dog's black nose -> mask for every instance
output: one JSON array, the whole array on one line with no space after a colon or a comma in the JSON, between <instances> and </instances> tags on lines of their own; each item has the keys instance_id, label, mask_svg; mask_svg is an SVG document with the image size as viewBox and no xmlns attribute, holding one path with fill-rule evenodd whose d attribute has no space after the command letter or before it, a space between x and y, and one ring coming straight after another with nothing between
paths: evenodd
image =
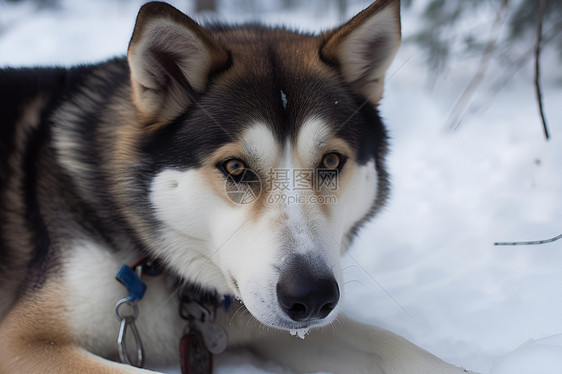
<instances>
[{"instance_id":1,"label":"dog's black nose","mask_svg":"<svg viewBox=\"0 0 562 374\"><path fill-rule=\"evenodd\" d=\"M277 284L277 296L280 305L285 312L292 320L300 322L322 319L326 317L336 306L339 300L340 294L338 285L333 275L319 277L314 275L313 271L301 261L297 261L297 266L290 266L290 271L284 271Z\"/></svg>"}]
</instances>

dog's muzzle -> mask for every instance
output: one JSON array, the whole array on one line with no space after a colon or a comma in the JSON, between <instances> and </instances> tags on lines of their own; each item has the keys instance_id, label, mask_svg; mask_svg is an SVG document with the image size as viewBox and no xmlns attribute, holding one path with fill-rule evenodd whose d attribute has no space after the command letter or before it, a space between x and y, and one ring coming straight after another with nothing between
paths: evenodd
<instances>
[{"instance_id":1,"label":"dog's muzzle","mask_svg":"<svg viewBox=\"0 0 562 374\"><path fill-rule=\"evenodd\" d=\"M338 284L331 271L328 270L326 266L322 266L321 269L306 257L302 255L293 255L290 260L284 264L280 278L277 284L277 295L278 301L282 309L293 321L300 322L310 322L323 319L328 316L336 306L339 300L340 294Z\"/></svg>"}]
</instances>

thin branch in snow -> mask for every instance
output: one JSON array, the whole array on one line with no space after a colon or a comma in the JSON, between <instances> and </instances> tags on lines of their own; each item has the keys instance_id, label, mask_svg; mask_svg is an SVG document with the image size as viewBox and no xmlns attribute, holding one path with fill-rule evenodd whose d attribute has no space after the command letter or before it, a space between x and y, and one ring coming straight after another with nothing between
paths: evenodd
<instances>
[{"instance_id":1,"label":"thin branch in snow","mask_svg":"<svg viewBox=\"0 0 562 374\"><path fill-rule=\"evenodd\" d=\"M457 130L460 126L467 107L470 103L473 95L483 79L486 70L493 55L499 34L500 27L503 23L507 12L509 0L503 0L491 29L488 41L482 55L478 69L476 73L461 94L454 106L447 120L447 127L451 130Z\"/></svg>"},{"instance_id":2,"label":"thin branch in snow","mask_svg":"<svg viewBox=\"0 0 562 374\"><path fill-rule=\"evenodd\" d=\"M516 58L505 64L503 71L495 81L490 86L490 90L491 94L482 101L486 102L485 107L490 105L493 98L509 84L511 80L516 74L519 71L528 63L533 53L535 47L533 44L533 48L527 49ZM541 43L543 47L557 38L562 32L562 22L559 22L553 25L543 33ZM479 110L483 110L480 107Z\"/></svg>"},{"instance_id":3,"label":"thin branch in snow","mask_svg":"<svg viewBox=\"0 0 562 374\"><path fill-rule=\"evenodd\" d=\"M544 132L545 137L548 142L549 139L549 133L544 111L542 97L542 93L540 83L540 54L542 38L543 21L547 0L540 0L538 16L537 33L537 38L535 46L535 83L537 102L540 114Z\"/></svg>"},{"instance_id":4,"label":"thin branch in snow","mask_svg":"<svg viewBox=\"0 0 562 374\"><path fill-rule=\"evenodd\" d=\"M538 245L550 243L554 242L558 240L562 239L562 234L561 234L557 236L549 239L535 241L519 242L497 242L493 244L496 246L508 246L529 245Z\"/></svg>"}]
</instances>

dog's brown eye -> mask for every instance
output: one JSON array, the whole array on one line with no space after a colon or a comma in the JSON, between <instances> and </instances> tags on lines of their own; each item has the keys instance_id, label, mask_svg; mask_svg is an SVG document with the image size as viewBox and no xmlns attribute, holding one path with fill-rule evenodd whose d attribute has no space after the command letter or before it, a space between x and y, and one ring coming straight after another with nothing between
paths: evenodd
<instances>
[{"instance_id":1,"label":"dog's brown eye","mask_svg":"<svg viewBox=\"0 0 562 374\"><path fill-rule=\"evenodd\" d=\"M333 170L337 169L340 167L341 163L341 157L338 153L332 152L329 153L323 156L321 164L322 168Z\"/></svg>"},{"instance_id":2,"label":"dog's brown eye","mask_svg":"<svg viewBox=\"0 0 562 374\"><path fill-rule=\"evenodd\" d=\"M230 175L236 177L241 176L244 172L246 170L246 166L244 162L238 159L232 159L225 161L223 165L224 170Z\"/></svg>"}]
</instances>

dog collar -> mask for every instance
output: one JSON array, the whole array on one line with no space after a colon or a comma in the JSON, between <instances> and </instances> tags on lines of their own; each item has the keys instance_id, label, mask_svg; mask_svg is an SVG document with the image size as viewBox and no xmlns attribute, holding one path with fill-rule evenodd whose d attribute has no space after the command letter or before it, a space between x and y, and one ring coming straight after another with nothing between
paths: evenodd
<instances>
[{"instance_id":1,"label":"dog collar","mask_svg":"<svg viewBox=\"0 0 562 374\"><path fill-rule=\"evenodd\" d=\"M213 355L222 353L228 346L228 336L224 328L214 322L217 311L221 306L226 312L232 303L232 298L229 294L218 297L217 293L189 292L189 289L184 289L180 294L180 317L188 322L180 342L180 357L182 374L203 373L212 373ZM144 364L144 351L141 338L135 323L139 312L137 304L143 297L147 287L142 280L143 275L156 276L162 274L163 268L159 262L144 255L130 265L123 265L117 274L116 279L127 288L128 296L119 300L114 307L114 312L120 323L120 327L117 342L120 362L142 368ZM127 330L132 331L137 353L136 361L130 358L127 349Z\"/></svg>"}]
</instances>

